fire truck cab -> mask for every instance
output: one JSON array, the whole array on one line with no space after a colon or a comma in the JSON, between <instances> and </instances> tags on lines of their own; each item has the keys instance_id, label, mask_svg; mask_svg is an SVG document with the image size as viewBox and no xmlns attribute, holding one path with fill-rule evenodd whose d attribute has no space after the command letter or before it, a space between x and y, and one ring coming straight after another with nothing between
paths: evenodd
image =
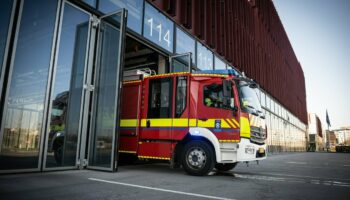
<instances>
[{"instance_id":1,"label":"fire truck cab","mask_svg":"<svg viewBox=\"0 0 350 200\"><path fill-rule=\"evenodd\" d=\"M119 153L135 154L140 159L152 159L167 160L174 165L181 165L188 174L195 175L206 175L215 168L221 171L227 171L233 169L238 162L254 161L266 159L266 149L265 140L267 135L264 117L255 89L257 84L243 75L234 70L210 70L212 71L184 72L155 75L137 75L124 81L122 93L119 147Z\"/></svg>"}]
</instances>

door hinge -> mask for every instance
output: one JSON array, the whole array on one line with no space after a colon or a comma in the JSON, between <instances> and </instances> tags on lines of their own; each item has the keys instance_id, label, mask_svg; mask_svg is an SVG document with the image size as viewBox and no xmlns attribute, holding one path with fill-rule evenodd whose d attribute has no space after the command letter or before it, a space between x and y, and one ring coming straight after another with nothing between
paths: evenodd
<instances>
[{"instance_id":1,"label":"door hinge","mask_svg":"<svg viewBox=\"0 0 350 200\"><path fill-rule=\"evenodd\" d=\"M89 164L88 163L87 159L79 159L77 162L78 167L81 168L85 167Z\"/></svg>"},{"instance_id":2,"label":"door hinge","mask_svg":"<svg viewBox=\"0 0 350 200\"><path fill-rule=\"evenodd\" d=\"M98 29L98 25L100 24L100 19L95 16L92 16L90 19L92 23L92 27L96 29L97 27Z\"/></svg>"},{"instance_id":3,"label":"door hinge","mask_svg":"<svg viewBox=\"0 0 350 200\"><path fill-rule=\"evenodd\" d=\"M83 89L84 89L88 91L94 91L94 89L95 89L93 85L88 84L84 84Z\"/></svg>"}]
</instances>

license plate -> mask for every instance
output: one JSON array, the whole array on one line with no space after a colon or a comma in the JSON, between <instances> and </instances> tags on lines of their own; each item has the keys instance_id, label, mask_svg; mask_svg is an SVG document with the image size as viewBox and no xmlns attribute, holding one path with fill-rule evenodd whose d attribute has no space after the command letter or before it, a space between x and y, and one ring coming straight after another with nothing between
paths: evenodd
<instances>
[{"instance_id":1,"label":"license plate","mask_svg":"<svg viewBox=\"0 0 350 200\"><path fill-rule=\"evenodd\" d=\"M254 147L251 147L249 146L245 148L245 153L250 154L254 154Z\"/></svg>"},{"instance_id":2,"label":"license plate","mask_svg":"<svg viewBox=\"0 0 350 200\"><path fill-rule=\"evenodd\" d=\"M258 152L261 154L265 153L265 149L263 148L259 148Z\"/></svg>"}]
</instances>

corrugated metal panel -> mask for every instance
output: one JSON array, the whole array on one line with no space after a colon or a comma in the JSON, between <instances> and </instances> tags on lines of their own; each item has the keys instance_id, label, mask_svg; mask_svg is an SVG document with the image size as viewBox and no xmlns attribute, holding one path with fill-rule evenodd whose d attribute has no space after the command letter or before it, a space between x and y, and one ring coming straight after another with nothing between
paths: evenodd
<instances>
[{"instance_id":1,"label":"corrugated metal panel","mask_svg":"<svg viewBox=\"0 0 350 200\"><path fill-rule=\"evenodd\" d=\"M257 81L261 86L265 90L287 108L302 121L307 124L307 113L306 102L305 81L303 71L300 64L297 59L279 17L271 0L181 0L147 0L174 19L174 21L186 28L191 33L210 47L216 52L224 57L233 65Z\"/></svg>"}]
</instances>

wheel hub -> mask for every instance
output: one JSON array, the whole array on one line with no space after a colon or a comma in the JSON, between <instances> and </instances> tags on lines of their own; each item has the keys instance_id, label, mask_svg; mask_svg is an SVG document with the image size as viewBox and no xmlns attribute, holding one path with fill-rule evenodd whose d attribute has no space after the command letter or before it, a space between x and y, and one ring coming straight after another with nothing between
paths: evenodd
<instances>
[{"instance_id":1,"label":"wheel hub","mask_svg":"<svg viewBox=\"0 0 350 200\"><path fill-rule=\"evenodd\" d=\"M203 167L205 163L207 158L206 157L205 153L202 149L198 148L194 148L190 151L189 152L187 158L187 160L190 165L191 166L195 168L201 168Z\"/></svg>"}]
</instances>

